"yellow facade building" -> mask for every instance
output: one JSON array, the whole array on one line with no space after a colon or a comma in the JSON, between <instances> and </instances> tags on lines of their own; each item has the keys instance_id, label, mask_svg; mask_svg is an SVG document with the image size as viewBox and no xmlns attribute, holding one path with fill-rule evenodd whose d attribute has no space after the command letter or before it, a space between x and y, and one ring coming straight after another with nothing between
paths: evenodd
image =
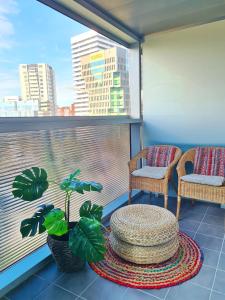
<instances>
[{"instance_id":1,"label":"yellow facade building","mask_svg":"<svg viewBox=\"0 0 225 300\"><path fill-rule=\"evenodd\" d=\"M124 115L129 114L129 78L127 58L127 50L120 47L113 47L108 49L98 51L89 55L81 57L81 74L85 84L85 89L88 96L89 115L95 116L100 115Z\"/></svg>"}]
</instances>

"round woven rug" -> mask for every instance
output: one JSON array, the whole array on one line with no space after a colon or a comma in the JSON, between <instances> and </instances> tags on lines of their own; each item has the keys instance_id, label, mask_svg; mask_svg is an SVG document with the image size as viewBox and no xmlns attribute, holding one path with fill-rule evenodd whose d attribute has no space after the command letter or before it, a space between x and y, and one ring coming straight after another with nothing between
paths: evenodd
<instances>
[{"instance_id":1,"label":"round woven rug","mask_svg":"<svg viewBox=\"0 0 225 300\"><path fill-rule=\"evenodd\" d=\"M116 254L115 254L110 245L107 241L107 251L104 260L97 263L91 263L90 266L96 273L103 277L121 285L134 288L145 289L157 289L164 288L176 285L188 280L196 275L201 268L203 260L203 255L198 245L190 237L185 234L180 232L179 235L180 247L174 256L170 259L162 263L157 264L139 265L125 261Z\"/></svg>"}]
</instances>

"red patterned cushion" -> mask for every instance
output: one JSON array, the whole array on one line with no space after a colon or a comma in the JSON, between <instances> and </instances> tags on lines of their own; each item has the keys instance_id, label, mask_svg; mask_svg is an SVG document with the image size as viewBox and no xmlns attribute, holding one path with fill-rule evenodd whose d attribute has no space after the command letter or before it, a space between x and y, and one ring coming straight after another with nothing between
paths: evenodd
<instances>
[{"instance_id":1,"label":"red patterned cushion","mask_svg":"<svg viewBox=\"0 0 225 300\"><path fill-rule=\"evenodd\" d=\"M159 167L167 167L174 159L176 151L176 147L172 146L153 146L148 148L147 159L147 164L148 166Z\"/></svg>"},{"instance_id":2,"label":"red patterned cushion","mask_svg":"<svg viewBox=\"0 0 225 300\"><path fill-rule=\"evenodd\" d=\"M197 174L206 175L217 176L221 176L225 177L225 148L205 147L198 147L195 152L194 167L194 173Z\"/></svg>"}]
</instances>

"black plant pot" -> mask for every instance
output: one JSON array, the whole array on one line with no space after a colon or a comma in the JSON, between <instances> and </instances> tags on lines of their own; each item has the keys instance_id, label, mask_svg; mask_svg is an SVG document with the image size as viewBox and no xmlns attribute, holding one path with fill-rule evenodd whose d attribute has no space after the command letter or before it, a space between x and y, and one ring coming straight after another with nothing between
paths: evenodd
<instances>
[{"instance_id":1,"label":"black plant pot","mask_svg":"<svg viewBox=\"0 0 225 300\"><path fill-rule=\"evenodd\" d=\"M85 264L85 261L81 260L81 258L74 256L70 248L69 247L69 235L68 233L62 236L48 235L47 240L48 245L52 253L52 255L57 265L58 269L62 272L64 272L69 273L78 271L84 268ZM72 221L69 225L70 229L71 229L77 224Z\"/></svg>"}]
</instances>

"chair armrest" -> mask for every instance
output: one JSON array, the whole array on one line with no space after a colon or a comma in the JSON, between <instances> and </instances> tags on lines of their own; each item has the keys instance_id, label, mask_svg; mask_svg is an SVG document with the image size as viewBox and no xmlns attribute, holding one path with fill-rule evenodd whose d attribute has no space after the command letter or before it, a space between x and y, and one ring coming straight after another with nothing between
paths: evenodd
<instances>
[{"instance_id":1,"label":"chair armrest","mask_svg":"<svg viewBox=\"0 0 225 300\"><path fill-rule=\"evenodd\" d=\"M173 169L179 160L182 155L182 151L178 148L177 148L174 160L168 165L167 170L165 176L166 179L169 179L171 177Z\"/></svg>"},{"instance_id":2,"label":"chair armrest","mask_svg":"<svg viewBox=\"0 0 225 300\"><path fill-rule=\"evenodd\" d=\"M135 170L137 169L137 164L138 160L142 158L146 158L147 154L147 149L144 149L141 151L131 159L128 163L129 169L129 173L131 173Z\"/></svg>"},{"instance_id":3,"label":"chair armrest","mask_svg":"<svg viewBox=\"0 0 225 300\"><path fill-rule=\"evenodd\" d=\"M186 170L185 168L186 162L190 162L194 163L195 151L195 149L192 149L188 150L188 151L184 153L179 162L177 166L178 179L183 176L186 175Z\"/></svg>"}]
</instances>

